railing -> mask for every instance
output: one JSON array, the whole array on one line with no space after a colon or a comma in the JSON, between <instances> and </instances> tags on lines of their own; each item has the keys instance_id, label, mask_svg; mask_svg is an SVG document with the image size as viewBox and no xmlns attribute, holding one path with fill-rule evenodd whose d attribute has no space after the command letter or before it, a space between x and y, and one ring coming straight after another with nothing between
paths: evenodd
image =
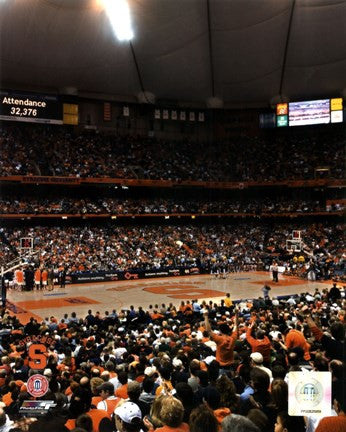
<instances>
[{"instance_id":1,"label":"railing","mask_svg":"<svg viewBox=\"0 0 346 432\"><path fill-rule=\"evenodd\" d=\"M207 181L177 180L159 180L137 179L112 178L108 177L92 178L67 177L39 176L1 176L0 182L14 182L24 184L52 184L56 185L60 184L67 185L102 184L111 184L123 186L168 188L177 187L196 187L210 189L244 189L254 187L259 187L284 186L293 188L302 187L346 187L346 179L321 179L299 180L263 181L231 182L212 181L208 182Z\"/></svg>"},{"instance_id":2,"label":"railing","mask_svg":"<svg viewBox=\"0 0 346 432\"><path fill-rule=\"evenodd\" d=\"M157 218L165 219L174 218L188 218L192 219L199 218L260 218L258 217L265 218L295 218L313 216L345 216L345 210L341 210L339 211L327 211L305 212L296 212L260 213L158 213L138 214L134 213L128 214L112 214L108 213L96 214L79 214L57 213L53 214L49 213L32 214L28 213L17 214L0 214L0 219L36 219L40 218L53 219L78 219L76 218L85 219L97 218L100 219L114 219Z\"/></svg>"}]
</instances>

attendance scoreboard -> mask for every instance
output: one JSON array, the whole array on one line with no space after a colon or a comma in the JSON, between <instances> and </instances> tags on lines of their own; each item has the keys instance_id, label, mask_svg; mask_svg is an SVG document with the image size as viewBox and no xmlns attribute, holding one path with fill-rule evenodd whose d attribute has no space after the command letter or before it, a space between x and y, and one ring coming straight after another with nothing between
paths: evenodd
<instances>
[{"instance_id":1,"label":"attendance scoreboard","mask_svg":"<svg viewBox=\"0 0 346 432\"><path fill-rule=\"evenodd\" d=\"M51 95L29 94L6 91L0 91L0 120L4 120L39 123L54 124L63 124L63 103L55 96Z\"/></svg>"},{"instance_id":2,"label":"attendance scoreboard","mask_svg":"<svg viewBox=\"0 0 346 432\"><path fill-rule=\"evenodd\" d=\"M339 123L343 122L343 98L333 98L331 99L324 99L287 103L280 103L276 105L276 127L295 126L299 126L320 124Z\"/></svg>"}]
</instances>

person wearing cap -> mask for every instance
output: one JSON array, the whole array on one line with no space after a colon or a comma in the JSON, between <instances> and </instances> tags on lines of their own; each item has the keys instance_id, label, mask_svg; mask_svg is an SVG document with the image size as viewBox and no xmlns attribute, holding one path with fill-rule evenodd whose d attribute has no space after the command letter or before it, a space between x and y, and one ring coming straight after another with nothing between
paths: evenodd
<instances>
[{"instance_id":1,"label":"person wearing cap","mask_svg":"<svg viewBox=\"0 0 346 432\"><path fill-rule=\"evenodd\" d=\"M114 413L116 428L117 432L138 432L142 431L142 415L138 405L132 402L126 401L115 408Z\"/></svg>"},{"instance_id":2,"label":"person wearing cap","mask_svg":"<svg viewBox=\"0 0 346 432\"><path fill-rule=\"evenodd\" d=\"M100 393L100 395L102 399L97 405L97 409L101 409L107 411L107 412L111 418L114 411L120 400L120 399L114 396L114 387L112 383L108 382L104 382L103 384L98 387L97 388L97 389Z\"/></svg>"},{"instance_id":3,"label":"person wearing cap","mask_svg":"<svg viewBox=\"0 0 346 432\"><path fill-rule=\"evenodd\" d=\"M141 394L141 384L136 381L132 381L128 383L128 399L129 401L134 403L139 407L143 417L148 414L149 414L150 410L150 404L143 401L139 399Z\"/></svg>"},{"instance_id":4,"label":"person wearing cap","mask_svg":"<svg viewBox=\"0 0 346 432\"><path fill-rule=\"evenodd\" d=\"M236 309L236 318L235 325L232 333L231 329L227 324L223 323L219 326L220 334L212 331L208 316L208 311L204 311L205 327L206 331L208 332L211 338L217 345L216 352L216 359L219 363L221 368L220 371L221 375L223 373L222 369L229 369L233 361L233 354L235 343L237 339L238 312Z\"/></svg>"},{"instance_id":5,"label":"person wearing cap","mask_svg":"<svg viewBox=\"0 0 346 432\"><path fill-rule=\"evenodd\" d=\"M268 368L264 366L263 365L263 357L261 353L259 352L253 352L250 356L251 359L253 363L253 366L258 368L261 369L267 373L271 380L272 380L272 371Z\"/></svg>"}]
</instances>

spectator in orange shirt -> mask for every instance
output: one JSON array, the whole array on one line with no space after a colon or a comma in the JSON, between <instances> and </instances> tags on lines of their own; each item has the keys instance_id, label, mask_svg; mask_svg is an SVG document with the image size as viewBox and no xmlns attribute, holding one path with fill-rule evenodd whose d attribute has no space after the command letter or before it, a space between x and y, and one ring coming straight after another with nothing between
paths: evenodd
<instances>
[{"instance_id":1,"label":"spectator in orange shirt","mask_svg":"<svg viewBox=\"0 0 346 432\"><path fill-rule=\"evenodd\" d=\"M122 371L118 373L118 379L121 385L120 387L116 389L115 393L115 397L116 396L123 399L128 399L127 386L128 388L128 375L126 372Z\"/></svg>"},{"instance_id":2,"label":"spectator in orange shirt","mask_svg":"<svg viewBox=\"0 0 346 432\"><path fill-rule=\"evenodd\" d=\"M102 399L97 405L97 409L101 409L108 412L109 417L110 419L116 407L120 401L120 399L114 396L114 387L112 383L108 382L104 382L103 384L98 387L97 388L97 389L100 393L100 395Z\"/></svg>"},{"instance_id":3,"label":"spectator in orange shirt","mask_svg":"<svg viewBox=\"0 0 346 432\"><path fill-rule=\"evenodd\" d=\"M235 343L237 339L238 311L236 311L236 322L232 332L230 327L224 323L219 326L220 335L212 331L211 326L209 321L208 312L204 312L205 326L206 330L210 335L211 339L215 342L217 346L216 353L216 360L219 362L221 369L229 369L233 361L233 352Z\"/></svg>"},{"instance_id":4,"label":"spectator in orange shirt","mask_svg":"<svg viewBox=\"0 0 346 432\"><path fill-rule=\"evenodd\" d=\"M345 386L341 385L337 387L334 395L333 406L334 409L337 414L337 416L324 417L319 423L317 429L316 427L316 432L344 432L346 429L346 409Z\"/></svg>"},{"instance_id":5,"label":"spectator in orange shirt","mask_svg":"<svg viewBox=\"0 0 346 432\"><path fill-rule=\"evenodd\" d=\"M252 330L256 328L256 324L253 322L248 328L246 334L246 339L251 347L253 353L258 352L262 354L264 363L269 364L270 362L271 347L271 343L269 339L265 334L264 330L258 329L256 332L256 337L252 337Z\"/></svg>"},{"instance_id":6,"label":"spectator in orange shirt","mask_svg":"<svg viewBox=\"0 0 346 432\"><path fill-rule=\"evenodd\" d=\"M298 330L294 329L292 329L286 334L285 341L285 346L287 350L292 348L299 347L304 351L304 360L308 361L311 359L309 349L310 351L310 345L306 340L302 332Z\"/></svg>"}]
</instances>

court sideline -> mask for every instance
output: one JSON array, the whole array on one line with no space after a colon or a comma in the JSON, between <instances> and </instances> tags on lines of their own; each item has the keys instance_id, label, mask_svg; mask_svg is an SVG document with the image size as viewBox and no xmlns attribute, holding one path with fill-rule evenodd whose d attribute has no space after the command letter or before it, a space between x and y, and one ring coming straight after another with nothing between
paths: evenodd
<instances>
[{"instance_id":1,"label":"court sideline","mask_svg":"<svg viewBox=\"0 0 346 432\"><path fill-rule=\"evenodd\" d=\"M78 317L84 317L90 308L94 312L98 311L103 315L105 311L126 309L131 305L147 308L151 304L170 304L179 305L181 301L194 299L219 302L229 292L232 300L257 298L262 295L261 289L264 284L269 284L272 288L270 292L271 297L299 293L308 291L313 292L317 287L321 289L331 287L331 281L319 282L312 282L293 277L281 276L278 283L273 283L268 272L233 273L226 279L217 279L213 276L209 275L134 280L72 285L68 285L63 289L56 287L52 292L42 291L21 292L9 290L8 295L8 307L11 315L16 315L22 323L26 323L32 315L40 321L46 317L54 316L60 319L66 313L76 312Z\"/></svg>"}]
</instances>

